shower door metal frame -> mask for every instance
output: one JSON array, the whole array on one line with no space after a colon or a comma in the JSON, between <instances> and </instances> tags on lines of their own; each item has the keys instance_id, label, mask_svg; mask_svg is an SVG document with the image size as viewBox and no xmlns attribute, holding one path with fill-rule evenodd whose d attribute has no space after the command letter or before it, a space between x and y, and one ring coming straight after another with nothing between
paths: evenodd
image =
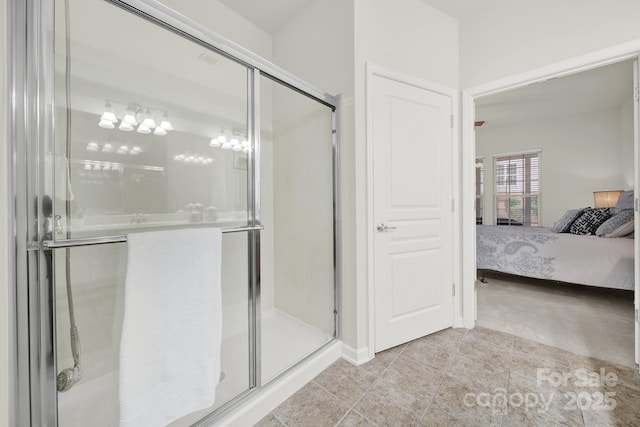
<instances>
[{"instance_id":1,"label":"shower door metal frame","mask_svg":"<svg viewBox=\"0 0 640 427\"><path fill-rule=\"evenodd\" d=\"M53 175L45 169L45 154L52 152L54 121L53 79L54 75L54 0L8 0L8 71L9 95L10 186L13 203L10 221L14 250L10 252L10 276L13 280L9 290L10 345L9 364L9 421L10 425L41 426L57 426L55 307L52 265L52 226L46 215L47 180ZM309 84L283 69L168 8L155 0L104 0L246 66L249 71L248 76L249 133L255 143L255 150L249 157L248 180L248 211L254 214L248 218L249 260L250 389L197 423L203 425L212 423L248 399L261 389L260 356L260 161L260 126L259 79L264 75L332 109L334 281L334 338L272 381L276 380L319 352L339 337L340 271L340 193L338 135L339 99ZM76 246L70 242L65 247Z\"/></svg>"}]
</instances>

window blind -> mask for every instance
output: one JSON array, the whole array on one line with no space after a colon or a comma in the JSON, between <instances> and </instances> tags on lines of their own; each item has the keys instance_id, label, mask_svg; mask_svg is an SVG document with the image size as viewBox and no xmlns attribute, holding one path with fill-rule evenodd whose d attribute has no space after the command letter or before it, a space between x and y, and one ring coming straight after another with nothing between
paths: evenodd
<instances>
[{"instance_id":1,"label":"window blind","mask_svg":"<svg viewBox=\"0 0 640 427\"><path fill-rule=\"evenodd\" d=\"M515 225L538 226L540 222L540 185L539 152L534 152L495 157L495 199L496 225Z\"/></svg>"},{"instance_id":2,"label":"window blind","mask_svg":"<svg viewBox=\"0 0 640 427\"><path fill-rule=\"evenodd\" d=\"M476 185L475 198L475 202L476 224L483 224L484 208L484 158L477 158L475 164L475 181Z\"/></svg>"}]
</instances>

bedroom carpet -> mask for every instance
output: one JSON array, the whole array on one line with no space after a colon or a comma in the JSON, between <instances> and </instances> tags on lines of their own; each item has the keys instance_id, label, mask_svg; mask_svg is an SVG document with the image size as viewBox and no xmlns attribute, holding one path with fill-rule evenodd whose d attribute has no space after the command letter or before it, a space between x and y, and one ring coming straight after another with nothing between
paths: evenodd
<instances>
[{"instance_id":1,"label":"bedroom carpet","mask_svg":"<svg viewBox=\"0 0 640 427\"><path fill-rule=\"evenodd\" d=\"M625 366L634 367L634 309L632 292L558 283L547 281L517 277L488 271L485 275L488 283L477 282L478 304L477 325L504 332L580 354L606 360Z\"/></svg>"}]
</instances>

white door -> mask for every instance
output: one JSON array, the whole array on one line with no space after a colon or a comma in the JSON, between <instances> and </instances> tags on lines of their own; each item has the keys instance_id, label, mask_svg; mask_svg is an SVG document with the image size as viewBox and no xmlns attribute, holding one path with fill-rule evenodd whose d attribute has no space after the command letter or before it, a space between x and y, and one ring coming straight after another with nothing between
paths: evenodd
<instances>
[{"instance_id":1,"label":"white door","mask_svg":"<svg viewBox=\"0 0 640 427\"><path fill-rule=\"evenodd\" d=\"M634 142L635 162L634 166L635 172L635 189L634 196L635 218L635 230L640 230L639 197L638 192L640 188L640 86L640 68L638 64L638 59L634 63L634 124ZM635 240L635 292L635 345L636 349L635 354L635 362L640 364L640 321L639 317L640 305L640 269L638 266L638 260L640 260L640 238L636 237Z\"/></svg>"},{"instance_id":2,"label":"white door","mask_svg":"<svg viewBox=\"0 0 640 427\"><path fill-rule=\"evenodd\" d=\"M451 97L374 74L371 80L371 125L373 176L374 237L375 351L380 351L451 326L453 322L452 199L452 101Z\"/></svg>"}]
</instances>

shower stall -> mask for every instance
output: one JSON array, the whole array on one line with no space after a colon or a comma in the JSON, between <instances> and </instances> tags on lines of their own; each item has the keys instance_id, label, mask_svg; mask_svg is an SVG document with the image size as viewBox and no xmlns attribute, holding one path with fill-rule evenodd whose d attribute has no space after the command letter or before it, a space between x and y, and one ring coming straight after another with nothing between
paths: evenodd
<instances>
[{"instance_id":1,"label":"shower stall","mask_svg":"<svg viewBox=\"0 0 640 427\"><path fill-rule=\"evenodd\" d=\"M10 0L13 67L13 115L16 272L17 415L20 425L107 426L118 425L119 362L127 259L127 236L135 232L181 228L215 227L222 228L222 321L221 374L214 405L173 422L172 427L211 423L337 339L338 276L336 99L153 0Z\"/></svg>"}]
</instances>

